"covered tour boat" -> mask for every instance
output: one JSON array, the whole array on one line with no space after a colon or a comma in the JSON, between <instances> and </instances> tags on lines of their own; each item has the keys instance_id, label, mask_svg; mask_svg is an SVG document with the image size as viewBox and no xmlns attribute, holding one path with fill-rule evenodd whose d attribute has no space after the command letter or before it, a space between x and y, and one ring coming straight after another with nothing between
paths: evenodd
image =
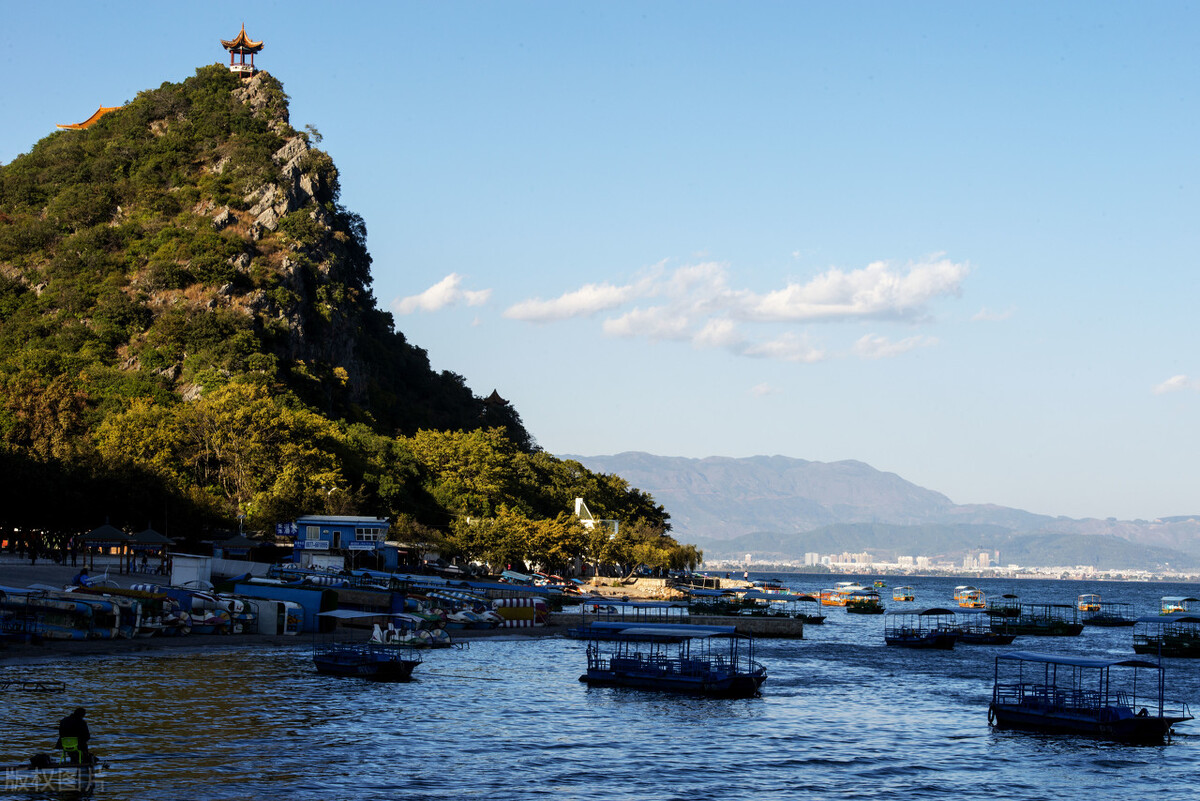
<instances>
[{"instance_id":1,"label":"covered tour boat","mask_svg":"<svg viewBox=\"0 0 1200 801\"><path fill-rule=\"evenodd\" d=\"M999 728L1079 734L1129 742L1160 743L1169 736L1174 725L1193 718L1186 704L1173 702L1170 708L1164 698L1165 679L1161 664L1137 658L1105 659L1019 651L996 656L992 700L989 707L989 724Z\"/></svg>"},{"instance_id":2,"label":"covered tour boat","mask_svg":"<svg viewBox=\"0 0 1200 801\"><path fill-rule=\"evenodd\" d=\"M1017 635L1046 636L1077 636L1083 631L1083 625L1078 619L1078 610L1071 604L1039 603L1041 604L1022 604L1020 615L1016 617L1000 616L993 616L993 628Z\"/></svg>"},{"instance_id":3,"label":"covered tour boat","mask_svg":"<svg viewBox=\"0 0 1200 801\"><path fill-rule=\"evenodd\" d=\"M1139 654L1153 655L1167 657L1200 658L1200 616L1193 614L1180 614L1140 618L1135 623L1133 631L1133 650Z\"/></svg>"},{"instance_id":4,"label":"covered tour boat","mask_svg":"<svg viewBox=\"0 0 1200 801\"><path fill-rule=\"evenodd\" d=\"M688 693L721 697L750 697L756 695L767 674L765 668L753 659L753 639L747 635L738 634L733 626L704 626L679 624L656 627L650 626L631 627L621 631L605 630L603 638L596 636L587 645L587 670L579 680L593 686L615 686Z\"/></svg>"},{"instance_id":5,"label":"covered tour boat","mask_svg":"<svg viewBox=\"0 0 1200 801\"><path fill-rule=\"evenodd\" d=\"M886 645L908 648L949 650L953 648L958 637L953 625L955 617L953 609L935 607L918 611L889 612L885 620L884 635Z\"/></svg>"},{"instance_id":6,"label":"covered tour boat","mask_svg":"<svg viewBox=\"0 0 1200 801\"><path fill-rule=\"evenodd\" d=\"M845 606L846 613L863 614L883 614L885 610L878 592L872 589L860 589L849 594L846 599Z\"/></svg>"},{"instance_id":7,"label":"covered tour boat","mask_svg":"<svg viewBox=\"0 0 1200 801\"><path fill-rule=\"evenodd\" d=\"M1076 607L1080 612L1087 613L1093 613L1100 610L1101 598L1099 594L1082 594L1077 597Z\"/></svg>"},{"instance_id":8,"label":"covered tour boat","mask_svg":"<svg viewBox=\"0 0 1200 801\"><path fill-rule=\"evenodd\" d=\"M1200 599L1192 597L1180 596L1167 596L1160 599L1160 614L1166 615L1173 614L1186 613L1192 611L1191 605L1200 603Z\"/></svg>"},{"instance_id":9,"label":"covered tour boat","mask_svg":"<svg viewBox=\"0 0 1200 801\"><path fill-rule=\"evenodd\" d=\"M1131 610L1131 604L1122 602L1106 602L1102 601L1097 604L1098 608L1090 613L1083 613L1082 622L1085 626L1112 627L1126 627L1135 625L1136 619Z\"/></svg>"},{"instance_id":10,"label":"covered tour boat","mask_svg":"<svg viewBox=\"0 0 1200 801\"><path fill-rule=\"evenodd\" d=\"M964 609L957 612L954 626L958 636L958 643L965 645L1010 645L1014 640L1016 635L1008 631L1002 618L998 620L991 617L985 610L973 609Z\"/></svg>"},{"instance_id":11,"label":"covered tour boat","mask_svg":"<svg viewBox=\"0 0 1200 801\"><path fill-rule=\"evenodd\" d=\"M418 653L407 643L380 641L378 624L374 626L377 637L364 641L350 641L332 640L313 643L313 662L318 674L356 677L383 682L403 682L411 680L414 669L422 660ZM344 620L379 618L379 614L349 610L332 610L319 614Z\"/></svg>"},{"instance_id":12,"label":"covered tour boat","mask_svg":"<svg viewBox=\"0 0 1200 801\"><path fill-rule=\"evenodd\" d=\"M893 588L892 600L898 602L913 602L915 597L913 589L911 586L901 586Z\"/></svg>"}]
</instances>

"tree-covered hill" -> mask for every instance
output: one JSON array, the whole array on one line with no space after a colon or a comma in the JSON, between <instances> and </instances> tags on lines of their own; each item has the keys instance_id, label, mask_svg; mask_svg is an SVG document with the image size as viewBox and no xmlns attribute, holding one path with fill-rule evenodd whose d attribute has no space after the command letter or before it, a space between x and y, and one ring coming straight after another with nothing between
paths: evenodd
<instances>
[{"instance_id":1,"label":"tree-covered hill","mask_svg":"<svg viewBox=\"0 0 1200 801\"><path fill-rule=\"evenodd\" d=\"M626 520L631 531L666 531L668 515L652 498L616 478L540 452L514 408L495 394L476 396L457 374L431 370L425 351L409 343L374 301L364 221L341 204L337 169L315 131L292 128L282 84L265 72L246 80L215 64L183 81L148 90L86 129L55 132L0 170L0 476L6 495L0 520L10 530L85 531L105 519L142 528L148 519L178 536L233 523L240 514L252 530L311 511L391 516L403 532L446 538L445 547L473 557L483 550L519 557L524 544L470 544L458 521L508 519L511 528L559 518L582 495L598 517Z\"/></svg>"}]
</instances>

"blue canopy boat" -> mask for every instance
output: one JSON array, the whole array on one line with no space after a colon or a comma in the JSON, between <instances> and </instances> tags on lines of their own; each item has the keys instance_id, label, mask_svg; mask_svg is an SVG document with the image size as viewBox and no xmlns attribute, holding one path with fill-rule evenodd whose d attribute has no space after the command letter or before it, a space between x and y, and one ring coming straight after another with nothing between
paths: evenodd
<instances>
[{"instance_id":1,"label":"blue canopy boat","mask_svg":"<svg viewBox=\"0 0 1200 801\"><path fill-rule=\"evenodd\" d=\"M587 671L579 680L593 686L618 686L688 693L722 697L753 697L767 676L765 668L753 659L753 640L749 635L738 634L733 626L700 626L676 624L665 626L636 626L614 631L608 628L596 631L587 648Z\"/></svg>"},{"instance_id":2,"label":"blue canopy boat","mask_svg":"<svg viewBox=\"0 0 1200 801\"><path fill-rule=\"evenodd\" d=\"M996 656L992 701L989 707L989 724L999 728L1012 728L1036 731L1080 734L1128 742L1161 743L1175 724L1192 719L1187 704L1179 703L1169 710L1164 699L1164 673L1161 664L1137 658L1103 659L1017 651ZM1114 667L1130 670L1119 670L1115 682L1111 674Z\"/></svg>"},{"instance_id":3,"label":"blue canopy boat","mask_svg":"<svg viewBox=\"0 0 1200 801\"><path fill-rule=\"evenodd\" d=\"M884 636L886 645L917 649L929 649L952 650L959 635L954 627L955 613L951 609L935 607L917 611L905 611L889 613L885 619Z\"/></svg>"}]
</instances>

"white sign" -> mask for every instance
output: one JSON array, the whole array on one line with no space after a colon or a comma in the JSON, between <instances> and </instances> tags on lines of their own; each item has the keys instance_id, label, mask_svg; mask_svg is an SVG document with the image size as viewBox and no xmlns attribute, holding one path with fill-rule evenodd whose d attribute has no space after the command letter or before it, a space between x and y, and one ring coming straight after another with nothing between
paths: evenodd
<instances>
[{"instance_id":1,"label":"white sign","mask_svg":"<svg viewBox=\"0 0 1200 801\"><path fill-rule=\"evenodd\" d=\"M347 546L351 550L376 550L376 543L373 541L350 541Z\"/></svg>"},{"instance_id":2,"label":"white sign","mask_svg":"<svg viewBox=\"0 0 1200 801\"><path fill-rule=\"evenodd\" d=\"M331 547L329 541L323 540L304 540L304 548L310 550L327 550Z\"/></svg>"}]
</instances>

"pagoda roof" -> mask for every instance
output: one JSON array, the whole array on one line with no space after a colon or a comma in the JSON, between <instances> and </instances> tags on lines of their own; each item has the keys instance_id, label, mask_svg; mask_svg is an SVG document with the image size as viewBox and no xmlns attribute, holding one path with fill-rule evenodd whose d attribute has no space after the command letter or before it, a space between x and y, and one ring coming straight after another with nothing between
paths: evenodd
<instances>
[{"instance_id":1,"label":"pagoda roof","mask_svg":"<svg viewBox=\"0 0 1200 801\"><path fill-rule=\"evenodd\" d=\"M243 24L239 33L233 40L221 40L222 45L228 50L236 50L246 52L257 52L263 48L263 41L252 41L246 34Z\"/></svg>"},{"instance_id":2,"label":"pagoda roof","mask_svg":"<svg viewBox=\"0 0 1200 801\"><path fill-rule=\"evenodd\" d=\"M87 129L96 122L103 116L113 111L118 110L124 106L110 107L101 107L86 120L80 123L68 124L60 124L56 125L57 128L65 130L80 130Z\"/></svg>"}]
</instances>

